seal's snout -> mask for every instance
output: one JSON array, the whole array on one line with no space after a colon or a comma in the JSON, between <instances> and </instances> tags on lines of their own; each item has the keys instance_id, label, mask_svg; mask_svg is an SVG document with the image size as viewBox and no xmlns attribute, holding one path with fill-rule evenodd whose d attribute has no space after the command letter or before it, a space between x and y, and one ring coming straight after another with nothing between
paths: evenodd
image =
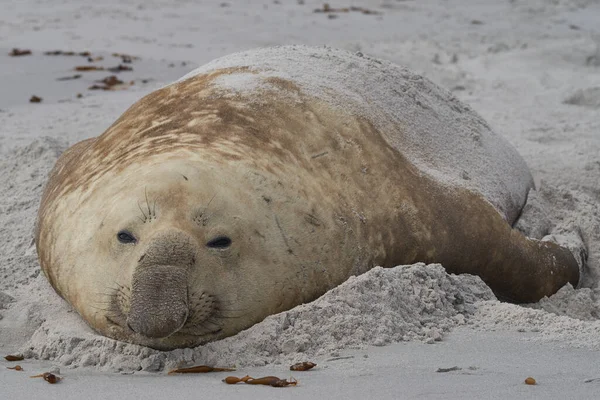
<instances>
[{"instance_id":1,"label":"seal's snout","mask_svg":"<svg viewBox=\"0 0 600 400\"><path fill-rule=\"evenodd\" d=\"M178 331L186 323L188 316L187 270L181 267L165 266L151 266L142 269L138 269L134 275L133 279L130 308L127 318L127 325L135 332L150 338L164 338Z\"/></svg>"},{"instance_id":2,"label":"seal's snout","mask_svg":"<svg viewBox=\"0 0 600 400\"><path fill-rule=\"evenodd\" d=\"M132 278L130 305L126 321L129 328L135 332L150 338L163 338L171 335L181 329L187 321L189 313L188 296L188 276L190 267L195 263L196 247L190 237L185 232L172 230L160 232L149 240L148 246L139 261Z\"/></svg>"}]
</instances>

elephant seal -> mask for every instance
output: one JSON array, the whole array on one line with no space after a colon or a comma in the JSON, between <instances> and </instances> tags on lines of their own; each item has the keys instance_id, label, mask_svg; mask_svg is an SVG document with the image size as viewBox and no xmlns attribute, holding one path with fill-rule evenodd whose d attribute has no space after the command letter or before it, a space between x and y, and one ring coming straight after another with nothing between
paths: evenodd
<instances>
[{"instance_id":1,"label":"elephant seal","mask_svg":"<svg viewBox=\"0 0 600 400\"><path fill-rule=\"evenodd\" d=\"M513 302L533 302L560 289L566 283L578 284L579 266L569 251L553 243L529 239L512 228L534 183L527 166L514 149L467 106L426 79L392 63L325 47L288 46L253 50L218 59L134 103L103 135L76 144L63 154L52 171L40 205L36 241L41 266L53 287L99 334L160 349L194 346L234 334L273 314L312 300L349 278L378 265L387 267L418 262L441 263L449 272L477 274L500 296Z\"/></svg>"}]
</instances>

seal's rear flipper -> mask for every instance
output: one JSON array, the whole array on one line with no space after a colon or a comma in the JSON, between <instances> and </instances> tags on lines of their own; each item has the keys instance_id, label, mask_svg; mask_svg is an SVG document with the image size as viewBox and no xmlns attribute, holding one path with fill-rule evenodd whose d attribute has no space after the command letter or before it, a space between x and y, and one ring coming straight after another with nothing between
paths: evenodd
<instances>
[{"instance_id":1,"label":"seal's rear flipper","mask_svg":"<svg viewBox=\"0 0 600 400\"><path fill-rule=\"evenodd\" d=\"M561 210L557 209L555 204L551 204L546 196L543 195L543 189L541 190L529 190L527 201L523 207L518 219L514 222L513 227L527 237L531 239L537 239L543 242L550 242L570 251L579 268L579 282L572 285L577 288L581 287L586 269L586 265L588 254L587 247L582 237L581 232L578 226L572 224L562 225L562 218L559 217Z\"/></svg>"},{"instance_id":2,"label":"seal's rear flipper","mask_svg":"<svg viewBox=\"0 0 600 400\"><path fill-rule=\"evenodd\" d=\"M579 288L583 280L588 255L588 251L579 231L579 228L575 231L565 232L547 235L541 240L555 243L560 246L569 250L579 266L579 283L574 287Z\"/></svg>"},{"instance_id":3,"label":"seal's rear flipper","mask_svg":"<svg viewBox=\"0 0 600 400\"><path fill-rule=\"evenodd\" d=\"M585 258L585 252L578 251L585 248L581 239L577 234L561 237L554 241L529 238L518 229L512 228L490 203L471 193L459 192L450 198L451 202L443 204L442 210L452 209L453 213L445 212L438 213L437 221L445 222L449 228L441 233L452 232L452 235L442 234L433 239L442 243L433 261L441 262L448 271L454 273L467 273L477 275L488 285L499 299L515 303L532 303L555 293L568 282L575 288L581 281L581 273ZM560 246L567 243L573 245Z\"/></svg>"}]
</instances>

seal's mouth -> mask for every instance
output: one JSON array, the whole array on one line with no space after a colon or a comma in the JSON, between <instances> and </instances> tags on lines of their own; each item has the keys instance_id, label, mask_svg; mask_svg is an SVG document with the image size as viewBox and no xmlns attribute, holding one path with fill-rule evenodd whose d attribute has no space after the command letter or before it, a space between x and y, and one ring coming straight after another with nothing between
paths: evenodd
<instances>
[{"instance_id":1,"label":"seal's mouth","mask_svg":"<svg viewBox=\"0 0 600 400\"><path fill-rule=\"evenodd\" d=\"M165 351L172 350L176 348L189 348L194 347L222 338L221 329L211 332L200 334L193 334L185 332L181 330L165 338L151 338L135 333L128 328L117 322L111 317L106 317L109 324L107 331L100 333L114 339L143 346Z\"/></svg>"}]
</instances>

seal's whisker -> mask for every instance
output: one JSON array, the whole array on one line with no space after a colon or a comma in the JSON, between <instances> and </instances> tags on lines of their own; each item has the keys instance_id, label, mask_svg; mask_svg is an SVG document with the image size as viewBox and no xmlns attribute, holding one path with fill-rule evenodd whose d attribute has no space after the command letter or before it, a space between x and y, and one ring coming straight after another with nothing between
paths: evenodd
<instances>
[{"instance_id":1,"label":"seal's whisker","mask_svg":"<svg viewBox=\"0 0 600 400\"><path fill-rule=\"evenodd\" d=\"M109 285L105 286L105 290L106 289L114 291L121 289L121 288L116 282L112 282L117 286L113 287Z\"/></svg>"},{"instance_id":2,"label":"seal's whisker","mask_svg":"<svg viewBox=\"0 0 600 400\"><path fill-rule=\"evenodd\" d=\"M98 303L103 304L111 304L112 302L112 300L107 300L105 301L97 301ZM104 295L104 293L103 293L93 293L97 295L99 295L97 294Z\"/></svg>"},{"instance_id":3,"label":"seal's whisker","mask_svg":"<svg viewBox=\"0 0 600 400\"><path fill-rule=\"evenodd\" d=\"M217 307L218 312L247 312L250 308L235 309L231 308L227 308Z\"/></svg>"},{"instance_id":4,"label":"seal's whisker","mask_svg":"<svg viewBox=\"0 0 600 400\"><path fill-rule=\"evenodd\" d=\"M239 301L230 300L232 301L230 301L219 299L217 301L216 299L217 307L219 307L221 309L230 309L229 306L234 305L239 305ZM238 310L240 311L244 310L244 311L249 309L249 307L246 308Z\"/></svg>"},{"instance_id":5,"label":"seal's whisker","mask_svg":"<svg viewBox=\"0 0 600 400\"><path fill-rule=\"evenodd\" d=\"M119 283L119 282L115 280L114 279L112 283L118 288L123 288L124 286ZM111 288L110 286L107 287Z\"/></svg>"},{"instance_id":6,"label":"seal's whisker","mask_svg":"<svg viewBox=\"0 0 600 400\"><path fill-rule=\"evenodd\" d=\"M159 196L156 196L153 203L153 210L152 208L153 217L156 218L156 204L158 197Z\"/></svg>"},{"instance_id":7,"label":"seal's whisker","mask_svg":"<svg viewBox=\"0 0 600 400\"><path fill-rule=\"evenodd\" d=\"M130 292L131 291L130 287L123 285L119 283L116 280L112 282L118 287L116 288L112 288L109 286L108 288L115 290L120 289L118 290Z\"/></svg>"},{"instance_id":8,"label":"seal's whisker","mask_svg":"<svg viewBox=\"0 0 600 400\"><path fill-rule=\"evenodd\" d=\"M127 290L126 292L126 288L120 287L112 287L108 286L104 288L110 292L103 292L101 291L93 293L108 296L114 296L114 295L119 293L126 296L130 296Z\"/></svg>"},{"instance_id":9,"label":"seal's whisker","mask_svg":"<svg viewBox=\"0 0 600 400\"><path fill-rule=\"evenodd\" d=\"M203 215L208 209L208 208L212 202L215 197L216 197L216 193L215 193L204 208L200 214L201 215Z\"/></svg>"},{"instance_id":10,"label":"seal's whisker","mask_svg":"<svg viewBox=\"0 0 600 400\"><path fill-rule=\"evenodd\" d=\"M113 310L110 308L106 308L98 307L93 304L90 304L90 307L96 310L101 311L108 312Z\"/></svg>"},{"instance_id":11,"label":"seal's whisker","mask_svg":"<svg viewBox=\"0 0 600 400\"><path fill-rule=\"evenodd\" d=\"M237 319L241 318L244 314L242 314L234 316L225 316L221 314L216 314L212 315L216 318L221 319Z\"/></svg>"},{"instance_id":12,"label":"seal's whisker","mask_svg":"<svg viewBox=\"0 0 600 400\"><path fill-rule=\"evenodd\" d=\"M141 213L142 213L144 217L145 218L141 220L144 222L146 222L148 218L144 212L138 199L137 205L138 203L138 207Z\"/></svg>"},{"instance_id":13,"label":"seal's whisker","mask_svg":"<svg viewBox=\"0 0 600 400\"><path fill-rule=\"evenodd\" d=\"M104 306L99 305L95 304L90 304L90 308L98 311L99 312L111 312L113 311L111 306L109 304L108 308L106 305Z\"/></svg>"},{"instance_id":14,"label":"seal's whisker","mask_svg":"<svg viewBox=\"0 0 600 400\"><path fill-rule=\"evenodd\" d=\"M202 323L207 324L211 324L217 327L221 328L223 324L221 323L220 323L219 319L216 319L212 317L209 317Z\"/></svg>"},{"instance_id":15,"label":"seal's whisker","mask_svg":"<svg viewBox=\"0 0 600 400\"><path fill-rule=\"evenodd\" d=\"M147 191L147 187L144 187L145 196L146 206L148 210L148 213L150 220L154 217L153 216L152 212L150 208Z\"/></svg>"},{"instance_id":16,"label":"seal's whisker","mask_svg":"<svg viewBox=\"0 0 600 400\"><path fill-rule=\"evenodd\" d=\"M216 327L217 329L221 329L222 325L219 324L215 322L211 321L207 319L208 320L203 321L199 326L200 329L215 330ZM212 328L211 328L208 326L209 324L214 326L215 328Z\"/></svg>"},{"instance_id":17,"label":"seal's whisker","mask_svg":"<svg viewBox=\"0 0 600 400\"><path fill-rule=\"evenodd\" d=\"M115 294L120 294L125 296L129 296L130 292L124 288L118 288L113 290Z\"/></svg>"},{"instance_id":18,"label":"seal's whisker","mask_svg":"<svg viewBox=\"0 0 600 400\"><path fill-rule=\"evenodd\" d=\"M221 315L228 316L247 314L250 309L251 308L239 309L233 309L217 307L215 310L215 313L220 313Z\"/></svg>"},{"instance_id":19,"label":"seal's whisker","mask_svg":"<svg viewBox=\"0 0 600 400\"><path fill-rule=\"evenodd\" d=\"M106 297L112 297L114 295L115 291L111 291L113 292L91 292L95 295L98 295Z\"/></svg>"},{"instance_id":20,"label":"seal's whisker","mask_svg":"<svg viewBox=\"0 0 600 400\"><path fill-rule=\"evenodd\" d=\"M217 310L220 312L247 312L249 309L250 311L250 307L244 308L239 308L221 307L217 307Z\"/></svg>"},{"instance_id":21,"label":"seal's whisker","mask_svg":"<svg viewBox=\"0 0 600 400\"><path fill-rule=\"evenodd\" d=\"M121 291L118 292L118 293L121 297L121 298L125 299L129 299L129 294Z\"/></svg>"}]
</instances>

